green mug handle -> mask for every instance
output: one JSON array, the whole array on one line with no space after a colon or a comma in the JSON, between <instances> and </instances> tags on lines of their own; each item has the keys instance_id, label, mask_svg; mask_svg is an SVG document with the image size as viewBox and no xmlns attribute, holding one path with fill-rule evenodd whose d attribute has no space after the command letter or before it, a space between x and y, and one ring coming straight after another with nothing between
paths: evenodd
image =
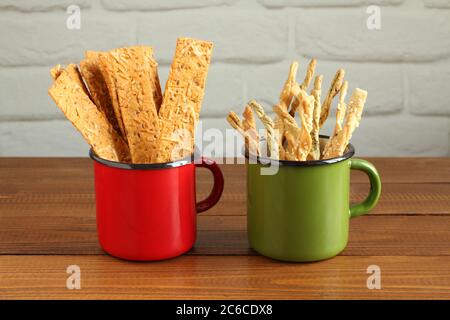
<instances>
[{"instance_id":1,"label":"green mug handle","mask_svg":"<svg viewBox=\"0 0 450 320\"><path fill-rule=\"evenodd\" d=\"M351 207L350 210L350 218L356 217L361 215L366 214L372 210L376 205L380 197L381 191L381 182L380 177L374 165L367 161L360 159L350 159L350 169L362 171L368 175L370 182L370 190L369 194L366 199L362 202Z\"/></svg>"}]
</instances>

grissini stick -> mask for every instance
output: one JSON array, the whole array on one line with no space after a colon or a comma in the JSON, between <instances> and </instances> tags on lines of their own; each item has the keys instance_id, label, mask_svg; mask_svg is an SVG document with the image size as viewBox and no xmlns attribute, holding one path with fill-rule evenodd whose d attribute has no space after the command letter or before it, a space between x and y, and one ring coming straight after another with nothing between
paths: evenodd
<instances>
[{"instance_id":1,"label":"grissini stick","mask_svg":"<svg viewBox=\"0 0 450 320\"><path fill-rule=\"evenodd\" d=\"M320 127L319 127L321 108L321 86L323 78L322 74L315 77L314 86L311 93L314 98L314 105L312 126L311 135L312 143L311 150L308 156L310 160L320 160L320 146L319 131Z\"/></svg>"},{"instance_id":2,"label":"grissini stick","mask_svg":"<svg viewBox=\"0 0 450 320\"><path fill-rule=\"evenodd\" d=\"M251 108L248 104L244 110L243 115L243 119L242 123L244 131L247 133L247 137L245 137L246 148L253 154L258 155L260 154L259 145L259 136L256 127L255 119Z\"/></svg>"},{"instance_id":3,"label":"grissini stick","mask_svg":"<svg viewBox=\"0 0 450 320\"><path fill-rule=\"evenodd\" d=\"M343 127L341 131L334 138L333 136L329 147L324 154L323 158L326 159L335 157L342 156L351 138L354 131L359 125L363 109L367 96L367 91L358 88L353 91L348 106L347 116Z\"/></svg>"},{"instance_id":4,"label":"grissini stick","mask_svg":"<svg viewBox=\"0 0 450 320\"><path fill-rule=\"evenodd\" d=\"M334 78L330 86L329 90L325 99L323 102L321 112L320 123L320 127L321 129L323 125L328 117L331 105L333 99L338 93L342 85L342 83L345 73L344 69L339 69L336 73Z\"/></svg>"},{"instance_id":5,"label":"grissini stick","mask_svg":"<svg viewBox=\"0 0 450 320\"><path fill-rule=\"evenodd\" d=\"M279 148L277 142L278 139L275 139L274 124L271 118L265 114L263 107L254 100L252 100L249 104L252 109L260 119L266 129L267 151L267 156L269 157L278 159L278 150Z\"/></svg>"},{"instance_id":6,"label":"grissini stick","mask_svg":"<svg viewBox=\"0 0 450 320\"><path fill-rule=\"evenodd\" d=\"M345 116L346 108L345 98L347 93L348 86L348 82L346 81L345 81L342 86L340 92L339 101L337 107L336 117L336 121L334 129L332 134L327 142L326 146L325 144L324 152L328 152L328 151L331 146L331 144L332 138L338 135L342 129L342 124Z\"/></svg>"}]
</instances>

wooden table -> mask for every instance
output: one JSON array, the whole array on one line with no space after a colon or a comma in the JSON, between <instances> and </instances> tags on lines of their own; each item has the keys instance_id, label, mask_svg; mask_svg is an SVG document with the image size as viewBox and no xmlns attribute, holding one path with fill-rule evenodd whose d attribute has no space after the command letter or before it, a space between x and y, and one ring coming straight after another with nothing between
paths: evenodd
<instances>
[{"instance_id":1,"label":"wooden table","mask_svg":"<svg viewBox=\"0 0 450 320\"><path fill-rule=\"evenodd\" d=\"M53 298L62 299L100 298L189 299L215 298L224 299L314 299L357 298L368 299L391 298L427 298L450 299L450 158L371 158L382 176L383 190L380 202L372 214L351 220L350 241L345 251L335 258L317 263L299 264L278 262L258 255L250 249L246 238L245 169L243 165L222 165L225 178L225 190L221 200L215 208L199 216L198 223L199 234L195 248L185 256L166 261L149 263L134 263L119 260L104 254L100 248L96 236L92 165L90 159L72 158L0 158L0 299L27 299ZM358 172L353 174L351 187L352 201L361 201L368 192L367 178ZM78 265L81 269L81 290L68 290L66 286L68 265ZM381 269L381 290L371 290L366 287L368 265L378 265ZM198 198L206 196L211 184L211 178L206 171L198 170Z\"/></svg>"}]
</instances>

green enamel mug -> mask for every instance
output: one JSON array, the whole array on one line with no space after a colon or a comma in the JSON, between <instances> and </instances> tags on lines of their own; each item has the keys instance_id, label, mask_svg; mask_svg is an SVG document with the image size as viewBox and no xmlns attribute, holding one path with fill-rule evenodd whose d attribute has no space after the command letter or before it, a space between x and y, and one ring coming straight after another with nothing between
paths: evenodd
<instances>
[{"instance_id":1,"label":"green enamel mug","mask_svg":"<svg viewBox=\"0 0 450 320\"><path fill-rule=\"evenodd\" d=\"M247 223L249 243L254 250L263 255L274 259L287 261L300 262L317 261L333 257L342 252L348 243L349 225L350 219L370 212L378 202L381 192L381 180L375 167L368 161L352 158L355 152L354 148L350 143L344 155L340 157L322 160L298 162L294 161L279 161L246 155L247 161ZM368 175L370 182L370 192L366 199L361 203L350 206L349 200L350 184L350 170L360 170ZM328 137L321 136L322 146Z\"/></svg>"}]
</instances>

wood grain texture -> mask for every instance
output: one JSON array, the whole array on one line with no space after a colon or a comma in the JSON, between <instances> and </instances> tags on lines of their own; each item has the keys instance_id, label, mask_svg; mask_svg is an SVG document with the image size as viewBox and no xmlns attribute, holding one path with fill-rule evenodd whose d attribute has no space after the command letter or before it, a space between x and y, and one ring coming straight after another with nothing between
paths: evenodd
<instances>
[{"instance_id":1,"label":"wood grain texture","mask_svg":"<svg viewBox=\"0 0 450 320\"><path fill-rule=\"evenodd\" d=\"M194 299L330 299L347 298L370 299L450 299L450 257L340 257L316 263L300 264L283 263L258 256L202 257L184 256L167 261L148 263L132 263L104 256L0 256L0 291L3 299ZM67 290L66 285L66 267L74 264L81 267L81 290ZM378 265L381 269L381 290L368 290L366 284L368 275L366 271L369 265Z\"/></svg>"},{"instance_id":2,"label":"wood grain texture","mask_svg":"<svg viewBox=\"0 0 450 320\"><path fill-rule=\"evenodd\" d=\"M426 256L435 255L450 256L450 216L382 216L370 215L351 220L350 228L350 237L346 250L340 254L349 256L368 255L375 255L394 256L399 255L412 256L417 255ZM57 255L66 254L103 254L96 238L95 217L81 218L66 216L33 216L5 217L0 218L0 254L53 254ZM188 254L201 255L238 255L255 254L249 247L246 232L246 218L242 216L199 216L198 223L198 239L194 249Z\"/></svg>"},{"instance_id":3,"label":"wood grain texture","mask_svg":"<svg viewBox=\"0 0 450 320\"><path fill-rule=\"evenodd\" d=\"M191 299L201 298L232 299L324 299L346 298L365 299L415 299L419 298L450 299L450 158L378 158L368 159L376 165L382 177L383 191L379 204L371 214L351 220L349 244L338 257L317 263L299 264L282 263L259 256L249 247L246 234L246 208L245 165L221 165L225 178L225 189L222 199L215 208L199 215L197 244L187 255L167 261L152 263L135 263L123 261L105 255L98 244L96 234L92 160L76 158L0 158L0 296L5 299L27 298L88 299L98 298ZM352 176L351 202L362 201L369 189L367 177L355 172ZM66 267L71 264L78 264L82 270L82 291L66 290ZM380 265L382 272L382 290L370 290L366 289L367 267L372 264ZM211 187L211 178L207 170L197 170L197 199L205 198Z\"/></svg>"}]
</instances>

